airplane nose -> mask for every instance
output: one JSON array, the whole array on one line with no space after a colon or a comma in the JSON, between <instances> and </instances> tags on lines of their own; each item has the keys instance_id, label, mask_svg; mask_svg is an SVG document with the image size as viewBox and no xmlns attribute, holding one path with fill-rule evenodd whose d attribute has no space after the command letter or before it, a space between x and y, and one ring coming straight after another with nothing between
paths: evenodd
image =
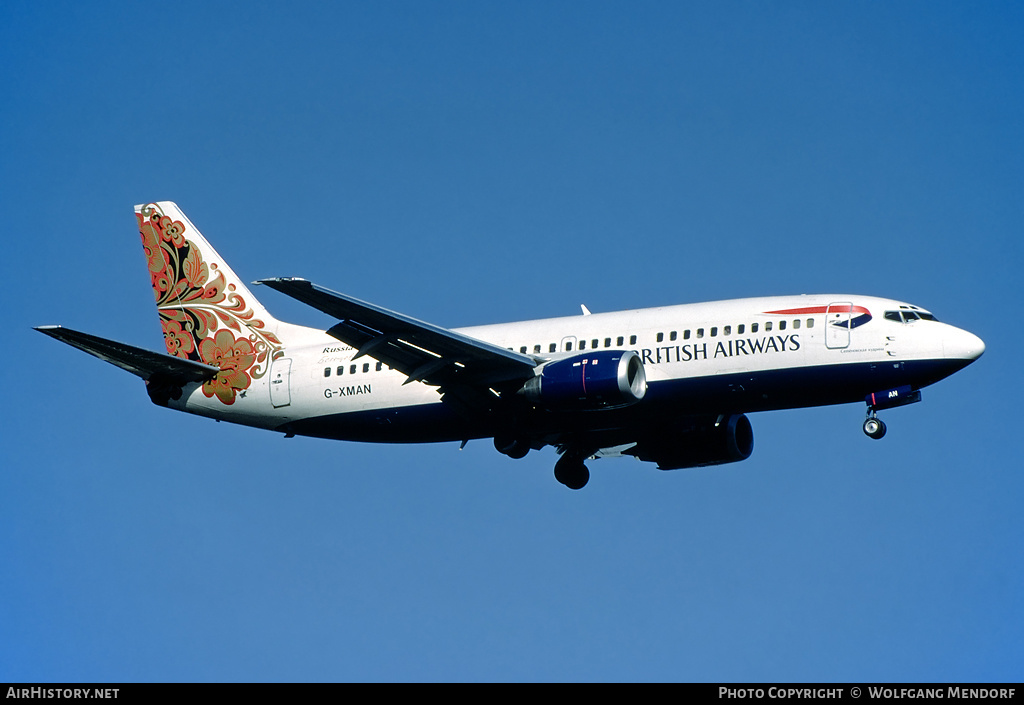
<instances>
[{"instance_id":1,"label":"airplane nose","mask_svg":"<svg viewBox=\"0 0 1024 705\"><path fill-rule=\"evenodd\" d=\"M944 355L949 359L956 359L968 361L973 361L980 357L985 351L985 343L977 336L964 330L954 329L954 333L943 341Z\"/></svg>"}]
</instances>

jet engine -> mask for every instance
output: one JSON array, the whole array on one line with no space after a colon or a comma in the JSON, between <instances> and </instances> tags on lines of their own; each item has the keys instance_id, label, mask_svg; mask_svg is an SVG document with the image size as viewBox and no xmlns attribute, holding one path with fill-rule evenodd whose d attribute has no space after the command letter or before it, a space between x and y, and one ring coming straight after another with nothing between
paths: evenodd
<instances>
[{"instance_id":1,"label":"jet engine","mask_svg":"<svg viewBox=\"0 0 1024 705\"><path fill-rule=\"evenodd\" d=\"M604 350L577 355L569 358L548 362L540 368L539 374L525 383L518 393L537 404L552 410L588 410L621 407L636 403L644 397L647 389L646 374L641 358L635 351Z\"/></svg>"},{"instance_id":2,"label":"jet engine","mask_svg":"<svg viewBox=\"0 0 1024 705\"><path fill-rule=\"evenodd\" d=\"M716 465L744 460L751 455L753 448L753 434L751 424L744 414L719 417L708 417L661 429L640 439L637 445L624 452L635 456L643 461L657 462L660 470L669 470Z\"/></svg>"}]
</instances>

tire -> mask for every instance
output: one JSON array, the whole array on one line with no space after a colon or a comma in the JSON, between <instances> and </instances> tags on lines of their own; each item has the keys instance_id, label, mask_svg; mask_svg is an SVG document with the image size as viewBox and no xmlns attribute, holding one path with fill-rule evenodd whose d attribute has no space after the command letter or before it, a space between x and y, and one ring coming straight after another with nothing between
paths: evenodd
<instances>
[{"instance_id":1,"label":"tire","mask_svg":"<svg viewBox=\"0 0 1024 705\"><path fill-rule=\"evenodd\" d=\"M530 450L529 444L523 440L512 438L496 436L494 439L494 446L497 451L513 459L520 459L526 456Z\"/></svg>"},{"instance_id":2,"label":"tire","mask_svg":"<svg viewBox=\"0 0 1024 705\"><path fill-rule=\"evenodd\" d=\"M881 420L875 417L871 417L866 419L863 426L864 433L869 437L876 440L881 439L886 433L886 426Z\"/></svg>"},{"instance_id":3,"label":"tire","mask_svg":"<svg viewBox=\"0 0 1024 705\"><path fill-rule=\"evenodd\" d=\"M589 482L590 474L588 469L582 461L564 457L556 463L554 470L554 474L557 481L570 489L577 490L581 489Z\"/></svg>"}]
</instances>

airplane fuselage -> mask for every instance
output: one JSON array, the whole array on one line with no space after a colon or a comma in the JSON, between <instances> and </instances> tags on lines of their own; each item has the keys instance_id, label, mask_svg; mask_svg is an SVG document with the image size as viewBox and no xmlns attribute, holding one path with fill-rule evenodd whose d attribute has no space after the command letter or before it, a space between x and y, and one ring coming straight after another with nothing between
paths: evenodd
<instances>
[{"instance_id":1,"label":"airplane fuselage","mask_svg":"<svg viewBox=\"0 0 1024 705\"><path fill-rule=\"evenodd\" d=\"M460 333L548 361L609 349L635 350L646 369L648 392L642 401L624 408L595 411L584 415L533 408L517 410L515 422L531 435L593 431L594 421L610 436L618 428L698 414L733 414L864 401L866 394L907 385L917 389L933 384L968 364L984 347L974 335L932 319L889 320L884 313L921 310L896 300L850 295L805 295L733 300L508 323L456 329ZM272 362L270 373L226 409L197 389L170 406L190 412L298 434L353 441L394 442L455 441L493 436L508 427L508 415L474 420L442 405L435 387L420 382L405 384L407 376L365 356L354 360L357 350L315 329L305 329L302 344L284 348Z\"/></svg>"}]
</instances>

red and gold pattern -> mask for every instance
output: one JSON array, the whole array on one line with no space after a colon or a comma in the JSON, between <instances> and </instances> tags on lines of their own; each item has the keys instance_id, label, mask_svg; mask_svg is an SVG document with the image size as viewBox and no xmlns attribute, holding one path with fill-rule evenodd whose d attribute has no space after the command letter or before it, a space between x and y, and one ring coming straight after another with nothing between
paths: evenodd
<instances>
[{"instance_id":1,"label":"red and gold pattern","mask_svg":"<svg viewBox=\"0 0 1024 705\"><path fill-rule=\"evenodd\" d=\"M187 229L184 224L165 215L157 204L149 204L136 213L168 354L220 367L221 372L202 386L204 394L227 405L233 404L238 393L249 388L253 379L259 379L267 373L271 354L282 347L281 342L254 313L234 284L227 282L217 263L204 261L200 247L187 237Z\"/></svg>"}]
</instances>

